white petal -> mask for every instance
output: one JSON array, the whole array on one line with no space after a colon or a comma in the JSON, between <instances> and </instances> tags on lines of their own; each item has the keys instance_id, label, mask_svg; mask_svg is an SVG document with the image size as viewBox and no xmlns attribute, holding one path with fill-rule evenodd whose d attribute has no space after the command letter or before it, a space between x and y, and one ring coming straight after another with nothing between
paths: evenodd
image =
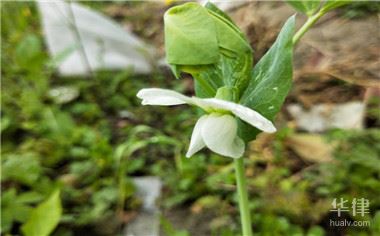
<instances>
[{"instance_id":1,"label":"white petal","mask_svg":"<svg viewBox=\"0 0 380 236\"><path fill-rule=\"evenodd\" d=\"M208 116L209 115L203 115L197 122L193 130L189 147L187 154L186 152L186 157L190 157L200 150L204 147L205 147L205 144L201 135L201 133L202 127L206 120Z\"/></svg>"},{"instance_id":2,"label":"white petal","mask_svg":"<svg viewBox=\"0 0 380 236\"><path fill-rule=\"evenodd\" d=\"M257 112L249 108L239 104L214 98L206 99L193 98L197 105L201 107L211 107L214 109L226 110L231 112L242 120L263 131L268 133L272 133L276 131L276 129L270 120L267 119L263 116Z\"/></svg>"},{"instance_id":3,"label":"white petal","mask_svg":"<svg viewBox=\"0 0 380 236\"><path fill-rule=\"evenodd\" d=\"M235 107L235 109L231 111L242 120L263 131L268 133L272 133L276 132L276 129L272 122L263 116L259 113L247 107L240 105L239 105Z\"/></svg>"},{"instance_id":4,"label":"white petal","mask_svg":"<svg viewBox=\"0 0 380 236\"><path fill-rule=\"evenodd\" d=\"M221 155L230 157L234 158L238 158L242 156L244 152L245 146L244 142L237 136L237 123L234 117L230 115L224 115L212 114L207 117L202 126L201 133L203 140L208 148L217 153Z\"/></svg>"},{"instance_id":5,"label":"white petal","mask_svg":"<svg viewBox=\"0 0 380 236\"><path fill-rule=\"evenodd\" d=\"M140 90L137 94L137 97L143 100L142 103L144 105L162 105L167 106L174 105L187 104L185 103L191 104L192 102L191 103L192 98L186 96L172 90L163 89L155 88L147 88L149 89L144 89Z\"/></svg>"}]
</instances>

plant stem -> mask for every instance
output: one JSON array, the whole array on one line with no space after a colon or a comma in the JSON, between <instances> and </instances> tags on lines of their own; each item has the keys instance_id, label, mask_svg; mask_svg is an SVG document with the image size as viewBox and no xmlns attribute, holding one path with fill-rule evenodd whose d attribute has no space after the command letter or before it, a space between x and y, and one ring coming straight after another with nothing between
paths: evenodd
<instances>
[{"instance_id":1,"label":"plant stem","mask_svg":"<svg viewBox=\"0 0 380 236\"><path fill-rule=\"evenodd\" d=\"M327 11L320 11L315 14L309 17L307 21L304 24L296 33L293 38L293 45L295 45L304 34L316 23L318 19L322 17L326 12Z\"/></svg>"},{"instance_id":2,"label":"plant stem","mask_svg":"<svg viewBox=\"0 0 380 236\"><path fill-rule=\"evenodd\" d=\"M244 166L244 160L243 158L239 158L234 160L234 164L235 168L236 178L238 193L239 201L239 205L241 220L243 235L244 236L252 236L251 220L249 208L248 203L248 196Z\"/></svg>"}]
</instances>

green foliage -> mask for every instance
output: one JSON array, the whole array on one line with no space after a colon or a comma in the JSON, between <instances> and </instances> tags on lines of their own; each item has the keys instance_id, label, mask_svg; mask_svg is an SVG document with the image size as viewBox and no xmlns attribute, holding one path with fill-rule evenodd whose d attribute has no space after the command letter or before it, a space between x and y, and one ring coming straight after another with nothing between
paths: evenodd
<instances>
[{"instance_id":1,"label":"green foliage","mask_svg":"<svg viewBox=\"0 0 380 236\"><path fill-rule=\"evenodd\" d=\"M42 169L38 159L36 156L30 153L27 153L23 155L17 155L11 154L6 156L2 158L2 181L14 181L19 182L26 185L31 185L35 183L39 178L42 172Z\"/></svg>"},{"instance_id":2,"label":"green foliage","mask_svg":"<svg viewBox=\"0 0 380 236\"><path fill-rule=\"evenodd\" d=\"M165 45L168 64L185 65L206 65L215 63L218 59L218 47L217 32L214 23L207 10L201 6L195 3L190 3L169 9L164 16L165 22ZM198 43L201 41L203 42L202 44Z\"/></svg>"},{"instance_id":3,"label":"green foliage","mask_svg":"<svg viewBox=\"0 0 380 236\"><path fill-rule=\"evenodd\" d=\"M39 38L35 35L31 34L32 35L27 35L21 42L18 46L15 51L15 61L23 68L32 70L34 69L38 69L39 67L38 63L41 62L41 58L43 55L41 54L42 48L42 44Z\"/></svg>"},{"instance_id":4,"label":"green foliage","mask_svg":"<svg viewBox=\"0 0 380 236\"><path fill-rule=\"evenodd\" d=\"M340 141L340 144L336 151L336 155L337 163L334 165L321 165L318 174L324 176L320 186L318 186L317 191L321 194L332 195L347 195L346 198L361 197L371 199L371 203L374 207L380 205L379 199L377 197L380 184L378 180L380 172L380 134L379 130L369 130L365 132L344 132L337 130L331 133L331 139Z\"/></svg>"},{"instance_id":5,"label":"green foliage","mask_svg":"<svg viewBox=\"0 0 380 236\"><path fill-rule=\"evenodd\" d=\"M318 9L320 5L320 0L287 0L286 2L289 4L298 11L305 14L309 16L313 15Z\"/></svg>"},{"instance_id":6,"label":"green foliage","mask_svg":"<svg viewBox=\"0 0 380 236\"><path fill-rule=\"evenodd\" d=\"M183 230L176 230L173 226L168 220L163 217L161 217L161 225L165 234L165 235L170 236L190 236L190 235L187 231Z\"/></svg>"},{"instance_id":7,"label":"green foliage","mask_svg":"<svg viewBox=\"0 0 380 236\"><path fill-rule=\"evenodd\" d=\"M277 39L270 49L256 65L253 69L250 83L240 99L240 103L257 111L265 117L272 120L279 111L291 87L292 81L292 73L293 69L292 65L293 57L293 46L292 39L294 31L295 17L291 16L284 25ZM239 122L239 136L247 142L255 138L259 131L255 128L243 122Z\"/></svg>"},{"instance_id":8,"label":"green foliage","mask_svg":"<svg viewBox=\"0 0 380 236\"><path fill-rule=\"evenodd\" d=\"M1 216L1 231L6 232L10 230L14 221L21 223L26 222L33 208L32 208L31 204L38 202L43 198L41 194L32 191L24 193L17 195L16 189L12 188L2 193L1 200L2 205Z\"/></svg>"},{"instance_id":9,"label":"green foliage","mask_svg":"<svg viewBox=\"0 0 380 236\"><path fill-rule=\"evenodd\" d=\"M268 53L258 62L250 76L252 59L251 48L238 28L225 14L214 5L210 3L204 8L195 3L188 3L170 9L165 15L165 44L168 56L168 62L175 65L173 70L175 74L182 70L191 74L195 79L195 85L197 96L204 97L214 97L219 88L226 87L236 90L237 95L235 101L256 110L267 118L272 120L279 110L290 88L292 77L292 54L293 48L292 39L294 31L294 17L290 18L284 26L277 40ZM239 126L239 136L248 143L258 134L258 130L240 121ZM206 24L207 28L198 26ZM219 54L219 61L216 60Z\"/></svg>"},{"instance_id":10,"label":"green foliage","mask_svg":"<svg viewBox=\"0 0 380 236\"><path fill-rule=\"evenodd\" d=\"M307 15L309 17L313 16L317 11L321 5L321 1L319 0L286 0L286 2L292 6L297 11ZM348 4L352 3L352 0L327 0L322 2L322 6L320 10L321 12L325 13Z\"/></svg>"},{"instance_id":11,"label":"green foliage","mask_svg":"<svg viewBox=\"0 0 380 236\"><path fill-rule=\"evenodd\" d=\"M188 72L196 79L196 94L200 97L211 97L215 96L217 89L224 86L236 87L238 91L245 88L248 82L252 61L252 50L244 36L231 19L214 5L210 3L203 7L196 3L187 3L182 5L174 7L167 11L164 18L165 24L165 45L168 61L177 78L181 72Z\"/></svg>"},{"instance_id":12,"label":"green foliage","mask_svg":"<svg viewBox=\"0 0 380 236\"><path fill-rule=\"evenodd\" d=\"M41 33L33 27L38 21L34 4L13 2L2 4L2 68L2 115L1 119L2 129L2 192L2 234L20 234L20 223L24 223L33 214L39 216L38 221L46 221L35 207L57 187L61 185L62 206L65 210L62 220L68 227L65 231L84 225L95 224L99 219L115 214L118 201L126 202L125 209L132 207L134 188L128 176L123 175L123 182L118 182L115 173L119 166L113 158L114 148L122 139L112 143L112 131L114 123L107 119L106 113L115 117L118 111L131 105L135 94L123 93L132 86L126 84L129 73L125 71L117 74L106 72L97 74L96 80L81 80L57 78L50 69L51 64L42 45ZM57 86L74 87L78 92L78 96L64 103L58 102L50 97L49 92ZM38 222L30 221L25 225L25 232L31 233ZM128 130L121 130L118 135L123 139L128 135ZM123 189L123 196L119 195L118 188ZM45 232L35 232L40 235Z\"/></svg>"},{"instance_id":13,"label":"green foliage","mask_svg":"<svg viewBox=\"0 0 380 236\"><path fill-rule=\"evenodd\" d=\"M161 161L165 167L173 170L180 169L185 142L171 138L184 130L191 131L191 123L185 121L189 119L191 112L187 111L175 116L166 111L151 113L149 109L139 107L135 95L138 90L150 83L151 77L131 76L129 71L114 72L104 71L96 73L94 78L87 80L79 78L58 78L51 69L52 61L47 58L39 28L34 28L38 21L34 4L13 2L2 4L2 85L2 112L1 116L2 134L2 189L3 193L1 210L2 216L2 234L21 234L20 225L25 223L36 206L58 186L61 190L61 200L64 211L56 231L58 235L78 232L82 227L94 227L112 218L116 225L111 231L111 235L119 230L120 223L117 219L120 212L134 210L139 207L139 200L134 197L135 188L129 176L133 175L150 174L154 168L147 164L158 160L157 156L165 157ZM63 103L50 95L50 91L57 88L74 88L77 95ZM158 83L169 83L162 74L152 75ZM141 122L153 125L145 129L137 124ZM156 120L161 120L169 125L163 127ZM28 196L32 196L30 201L23 200ZM140 151L143 147L150 151L146 152ZM176 161L176 165L172 165L173 157ZM8 12L13 12L12 18Z\"/></svg>"},{"instance_id":14,"label":"green foliage","mask_svg":"<svg viewBox=\"0 0 380 236\"><path fill-rule=\"evenodd\" d=\"M26 222L22 227L22 231L25 236L46 236L50 235L53 230L55 229L59 222L60 218L62 214L62 208L60 198L60 190L55 190L50 196L47 200L38 205L36 208L31 211L29 218Z\"/></svg>"},{"instance_id":15,"label":"green foliage","mask_svg":"<svg viewBox=\"0 0 380 236\"><path fill-rule=\"evenodd\" d=\"M353 1L351 0L327 0L323 6L322 5L321 11L323 12L327 12L332 10L343 6L351 3Z\"/></svg>"},{"instance_id":16,"label":"green foliage","mask_svg":"<svg viewBox=\"0 0 380 236\"><path fill-rule=\"evenodd\" d=\"M353 1L352 3L342 7L341 11L340 11L343 15L344 16L348 18L360 18L378 14L380 11L380 2L376 1Z\"/></svg>"},{"instance_id":17,"label":"green foliage","mask_svg":"<svg viewBox=\"0 0 380 236\"><path fill-rule=\"evenodd\" d=\"M306 235L309 236L324 236L325 234L325 232L322 227L318 226L315 226L311 227L308 231Z\"/></svg>"},{"instance_id":18,"label":"green foliage","mask_svg":"<svg viewBox=\"0 0 380 236\"><path fill-rule=\"evenodd\" d=\"M380 234L380 211L376 211L375 216L374 215L371 227L371 231L376 235L376 234Z\"/></svg>"}]
</instances>

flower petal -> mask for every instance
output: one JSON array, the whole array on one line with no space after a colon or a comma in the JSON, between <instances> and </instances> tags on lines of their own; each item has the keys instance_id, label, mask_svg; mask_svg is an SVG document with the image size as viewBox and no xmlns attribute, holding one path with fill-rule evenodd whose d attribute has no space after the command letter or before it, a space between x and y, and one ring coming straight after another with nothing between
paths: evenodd
<instances>
[{"instance_id":1,"label":"flower petal","mask_svg":"<svg viewBox=\"0 0 380 236\"><path fill-rule=\"evenodd\" d=\"M137 93L137 97L143 100L142 103L144 105L162 105L167 106L184 104L189 103L187 104L192 104L191 100L193 99L172 90L155 88L149 88L147 89L142 89Z\"/></svg>"},{"instance_id":2,"label":"flower petal","mask_svg":"<svg viewBox=\"0 0 380 236\"><path fill-rule=\"evenodd\" d=\"M213 98L206 99L192 98L198 106L203 107L211 107L215 109L226 110L231 112L242 120L263 131L268 133L272 133L276 131L276 129L270 120L267 119L263 116L254 110L239 104L219 99Z\"/></svg>"},{"instance_id":3,"label":"flower petal","mask_svg":"<svg viewBox=\"0 0 380 236\"><path fill-rule=\"evenodd\" d=\"M188 97L172 90L163 89L155 88L150 88L148 89L142 89L137 93L137 97L143 100L142 103L144 105L163 105L168 106L172 105L189 104L198 106L203 109L207 112L211 112L220 110L229 111L240 118L240 119L265 132L272 133L276 131L276 129L270 120L267 119L263 116L254 110L239 104L232 102L214 98L209 98L203 99L195 97Z\"/></svg>"},{"instance_id":4,"label":"flower petal","mask_svg":"<svg viewBox=\"0 0 380 236\"><path fill-rule=\"evenodd\" d=\"M230 115L226 115L210 114L206 118L201 128L201 133L203 140L208 148L217 153L221 155L230 157L234 158L238 158L242 156L244 152L245 146L244 142L237 136L237 123L234 117Z\"/></svg>"},{"instance_id":5,"label":"flower petal","mask_svg":"<svg viewBox=\"0 0 380 236\"><path fill-rule=\"evenodd\" d=\"M189 147L187 154L186 152L186 157L190 157L200 150L204 147L205 147L205 144L201 135L201 133L202 127L207 119L208 115L203 115L197 122L193 130Z\"/></svg>"}]
</instances>

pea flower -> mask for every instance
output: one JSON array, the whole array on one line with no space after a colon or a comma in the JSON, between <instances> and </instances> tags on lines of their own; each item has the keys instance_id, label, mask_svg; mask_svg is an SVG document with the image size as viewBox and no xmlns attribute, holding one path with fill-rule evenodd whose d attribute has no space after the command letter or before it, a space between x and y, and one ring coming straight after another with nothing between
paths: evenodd
<instances>
[{"instance_id":1,"label":"pea flower","mask_svg":"<svg viewBox=\"0 0 380 236\"><path fill-rule=\"evenodd\" d=\"M236 118L237 117L251 125L265 132L272 133L277 130L270 121L257 112L243 105L217 98L207 98L189 97L171 90L155 88L140 89L136 96L142 100L142 105L157 105L168 106L186 104L197 106L204 110L206 114L200 117L196 123L192 135L188 151L186 156L190 157L202 149L207 146L212 151L221 155L234 158L238 158L243 155L245 148L245 142L238 136L237 132L238 126Z\"/></svg>"}]
</instances>

